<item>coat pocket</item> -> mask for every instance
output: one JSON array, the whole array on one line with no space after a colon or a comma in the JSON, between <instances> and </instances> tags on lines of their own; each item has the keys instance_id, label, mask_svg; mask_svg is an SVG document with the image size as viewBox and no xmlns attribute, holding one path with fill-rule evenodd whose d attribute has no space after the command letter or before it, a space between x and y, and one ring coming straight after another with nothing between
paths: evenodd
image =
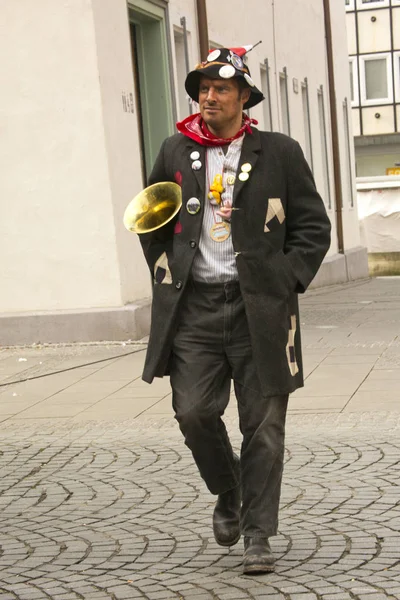
<instances>
[{"instance_id":1,"label":"coat pocket","mask_svg":"<svg viewBox=\"0 0 400 600\"><path fill-rule=\"evenodd\" d=\"M296 278L285 255L281 249L279 251L267 257L263 260L260 258L257 259L258 264L257 277L263 277L265 290L268 290L270 294L282 297L288 297L295 291L296 283Z\"/></svg>"},{"instance_id":2,"label":"coat pocket","mask_svg":"<svg viewBox=\"0 0 400 600\"><path fill-rule=\"evenodd\" d=\"M288 259L281 249L277 254L282 274L287 283L287 287L290 294L295 291L297 284L297 279Z\"/></svg>"},{"instance_id":3,"label":"coat pocket","mask_svg":"<svg viewBox=\"0 0 400 600\"><path fill-rule=\"evenodd\" d=\"M240 282L246 290L248 294L258 294L260 293L281 298L287 298L295 291L296 285L296 278L287 259L282 250L275 252L263 255L258 251L244 251L237 254L237 263Z\"/></svg>"}]
</instances>

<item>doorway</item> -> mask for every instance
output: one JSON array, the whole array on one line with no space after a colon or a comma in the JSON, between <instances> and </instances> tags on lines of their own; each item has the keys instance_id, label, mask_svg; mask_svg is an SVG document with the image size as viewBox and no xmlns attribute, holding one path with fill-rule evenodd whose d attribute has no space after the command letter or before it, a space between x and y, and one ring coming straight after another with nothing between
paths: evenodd
<instances>
[{"instance_id":1,"label":"doorway","mask_svg":"<svg viewBox=\"0 0 400 600\"><path fill-rule=\"evenodd\" d=\"M128 4L133 71L134 79L139 133L141 148L143 180L147 186L147 181L156 157L164 139L173 134L175 129L176 111L173 100L171 80L171 73L167 29L167 9L158 4L154 4L148 0L135 0L133 4Z\"/></svg>"}]
</instances>

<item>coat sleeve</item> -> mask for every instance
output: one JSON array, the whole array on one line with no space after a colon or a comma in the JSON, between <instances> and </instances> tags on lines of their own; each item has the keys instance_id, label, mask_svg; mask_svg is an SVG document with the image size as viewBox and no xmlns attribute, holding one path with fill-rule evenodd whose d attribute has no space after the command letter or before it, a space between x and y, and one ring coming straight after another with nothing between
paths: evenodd
<instances>
[{"instance_id":1,"label":"coat sleeve","mask_svg":"<svg viewBox=\"0 0 400 600\"><path fill-rule=\"evenodd\" d=\"M140 234L139 237L146 260L153 277L154 275L154 266L159 257L165 252L172 242L173 238L174 222L173 220L166 225L152 232L144 234ZM148 185L152 185L156 183L167 181L173 181L168 174L165 160L166 154L167 138L163 143L160 150L151 173L148 180Z\"/></svg>"},{"instance_id":2,"label":"coat sleeve","mask_svg":"<svg viewBox=\"0 0 400 600\"><path fill-rule=\"evenodd\" d=\"M296 292L303 293L307 288L316 274L330 245L330 238L331 224L322 199L317 192L313 176L299 144L295 141L292 151L289 155L288 166L288 199L286 220L286 237L284 249L286 257L297 280Z\"/></svg>"}]
</instances>

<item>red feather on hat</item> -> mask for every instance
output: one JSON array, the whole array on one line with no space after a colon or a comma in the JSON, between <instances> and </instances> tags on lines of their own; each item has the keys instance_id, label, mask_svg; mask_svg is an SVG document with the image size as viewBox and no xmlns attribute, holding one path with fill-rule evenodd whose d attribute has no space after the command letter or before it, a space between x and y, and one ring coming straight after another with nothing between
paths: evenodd
<instances>
[{"instance_id":1,"label":"red feather on hat","mask_svg":"<svg viewBox=\"0 0 400 600\"><path fill-rule=\"evenodd\" d=\"M241 57L245 55L248 52L253 49L254 46L252 45L247 45L247 46L232 48L230 48L231 51Z\"/></svg>"}]
</instances>

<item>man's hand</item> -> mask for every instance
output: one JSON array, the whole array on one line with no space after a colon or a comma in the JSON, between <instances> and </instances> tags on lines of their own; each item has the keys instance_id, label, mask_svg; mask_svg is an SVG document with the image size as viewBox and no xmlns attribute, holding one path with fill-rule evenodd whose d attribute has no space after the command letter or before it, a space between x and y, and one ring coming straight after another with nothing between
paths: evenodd
<instances>
[{"instance_id":1,"label":"man's hand","mask_svg":"<svg viewBox=\"0 0 400 600\"><path fill-rule=\"evenodd\" d=\"M229 201L227 201L224 206L223 206L215 213L220 216L221 216L223 220L229 221L231 219L232 209L232 203Z\"/></svg>"}]
</instances>

